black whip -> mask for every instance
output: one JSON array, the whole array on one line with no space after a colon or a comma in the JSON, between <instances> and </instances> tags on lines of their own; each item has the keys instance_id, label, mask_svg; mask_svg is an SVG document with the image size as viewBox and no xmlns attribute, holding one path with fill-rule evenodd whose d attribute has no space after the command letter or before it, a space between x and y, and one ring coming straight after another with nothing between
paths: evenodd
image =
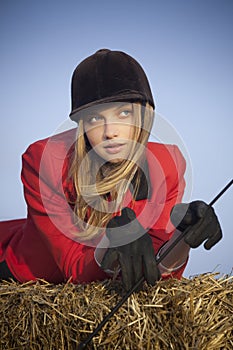
<instances>
[{"instance_id":1,"label":"black whip","mask_svg":"<svg viewBox=\"0 0 233 350\"><path fill-rule=\"evenodd\" d=\"M109 313L99 324L96 328L87 338L87 339L82 342L78 345L78 350L81 350L86 348L86 347L90 342L98 333L108 321L118 310L138 287L142 284L144 280L144 276L142 276L135 284L122 298ZM167 249L161 255L156 261L157 265L167 256L170 252L184 237L189 231L191 227L187 227ZM233 179L229 181L229 182L216 196L209 204L209 206L212 206L227 190L233 183ZM201 225L201 221L200 219L200 223Z\"/></svg>"}]
</instances>

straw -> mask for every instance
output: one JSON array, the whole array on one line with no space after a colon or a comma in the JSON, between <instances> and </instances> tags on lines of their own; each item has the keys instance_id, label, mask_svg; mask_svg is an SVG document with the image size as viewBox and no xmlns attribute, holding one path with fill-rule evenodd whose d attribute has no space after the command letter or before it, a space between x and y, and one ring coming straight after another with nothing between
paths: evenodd
<instances>
[{"instance_id":1,"label":"straw","mask_svg":"<svg viewBox=\"0 0 233 350\"><path fill-rule=\"evenodd\" d=\"M145 285L143 290L136 294L132 294L127 301L100 331L91 344L86 347L90 349L160 349L186 349L215 350L220 349L229 350L233 348L233 276L213 274L203 274L189 279L183 278L179 281L175 279L160 281L153 287ZM98 324L109 312L112 306L119 301L123 292L120 281L107 281L82 285L65 284L54 285L39 279L39 281L22 284L15 282L0 282L0 349L14 349L35 350L39 349L60 350L76 349L78 344L92 332Z\"/></svg>"}]
</instances>

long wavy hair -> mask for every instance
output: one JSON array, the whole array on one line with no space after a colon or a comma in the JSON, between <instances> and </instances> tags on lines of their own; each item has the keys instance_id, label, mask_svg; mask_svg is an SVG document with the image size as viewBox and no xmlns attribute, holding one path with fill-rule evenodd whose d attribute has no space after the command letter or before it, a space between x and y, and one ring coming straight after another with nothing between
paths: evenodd
<instances>
[{"instance_id":1,"label":"long wavy hair","mask_svg":"<svg viewBox=\"0 0 233 350\"><path fill-rule=\"evenodd\" d=\"M133 113L134 113L135 123L132 140L132 146L128 158L116 163L107 163L95 153L90 144L84 130L84 121L81 115L78 125L77 138L70 170L70 176L73 182L77 196L74 205L75 222L79 229L79 240L83 240L88 241L96 238L102 233L113 214L121 210L122 202L125 195L130 186L132 179L136 177L133 193L133 198L135 198L140 184L140 168L145 159L145 148L152 128L154 112L152 107L148 104L144 106L139 103L132 103Z\"/></svg>"}]
</instances>

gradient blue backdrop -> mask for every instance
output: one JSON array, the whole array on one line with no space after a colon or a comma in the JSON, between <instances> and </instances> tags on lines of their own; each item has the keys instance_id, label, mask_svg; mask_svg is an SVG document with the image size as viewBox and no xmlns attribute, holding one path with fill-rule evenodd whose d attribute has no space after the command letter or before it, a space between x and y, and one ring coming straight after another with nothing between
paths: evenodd
<instances>
[{"instance_id":1,"label":"gradient blue backdrop","mask_svg":"<svg viewBox=\"0 0 233 350\"><path fill-rule=\"evenodd\" d=\"M207 0L121 1L82 1L56 1L0 0L0 11L1 62L0 67L1 124L1 185L0 220L23 217L27 214L22 192L22 186L20 181L21 155L29 144L38 139L49 136L68 116L70 109L70 77L77 63L100 48L107 48L125 51L136 58L143 66L148 76L157 105L157 111L167 118L181 136L190 155L193 173L193 190L191 198L210 201L221 188L231 179L233 174L232 153L233 148L232 133L233 51L233 0ZM224 239L208 253L202 247L192 251L190 261L184 276L216 270L222 273L231 273L233 264L232 253L233 238L232 227L232 206L233 190L231 189L214 205L224 232Z\"/></svg>"}]
</instances>

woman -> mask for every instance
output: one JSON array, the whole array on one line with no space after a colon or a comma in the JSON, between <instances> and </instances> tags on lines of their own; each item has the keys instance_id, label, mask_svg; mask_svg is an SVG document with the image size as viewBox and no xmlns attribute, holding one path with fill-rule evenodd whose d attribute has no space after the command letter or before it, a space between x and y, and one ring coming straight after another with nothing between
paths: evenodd
<instances>
[{"instance_id":1,"label":"woman","mask_svg":"<svg viewBox=\"0 0 233 350\"><path fill-rule=\"evenodd\" d=\"M206 240L205 246L207 250L221 239L221 228L213 209L203 202L197 201L187 204L180 204L185 186L184 176L185 161L177 146L147 142L153 122L154 112L154 102L147 78L141 66L130 56L122 52L102 49L80 63L74 71L72 79L72 104L71 119L78 123L78 127L47 139L38 141L31 145L23 155L22 179L28 210L28 218L0 223L0 278L8 278L12 277L21 282L42 278L54 283L59 283L69 280L75 283L89 282L109 278L114 273L118 273L126 289L130 288L143 275L148 283L153 285L160 277L181 277L187 262L190 247L196 247ZM174 240L180 232L192 225L192 232L174 248L172 252L157 266L156 259ZM204 214L208 208L208 215Z\"/></svg>"}]
</instances>

